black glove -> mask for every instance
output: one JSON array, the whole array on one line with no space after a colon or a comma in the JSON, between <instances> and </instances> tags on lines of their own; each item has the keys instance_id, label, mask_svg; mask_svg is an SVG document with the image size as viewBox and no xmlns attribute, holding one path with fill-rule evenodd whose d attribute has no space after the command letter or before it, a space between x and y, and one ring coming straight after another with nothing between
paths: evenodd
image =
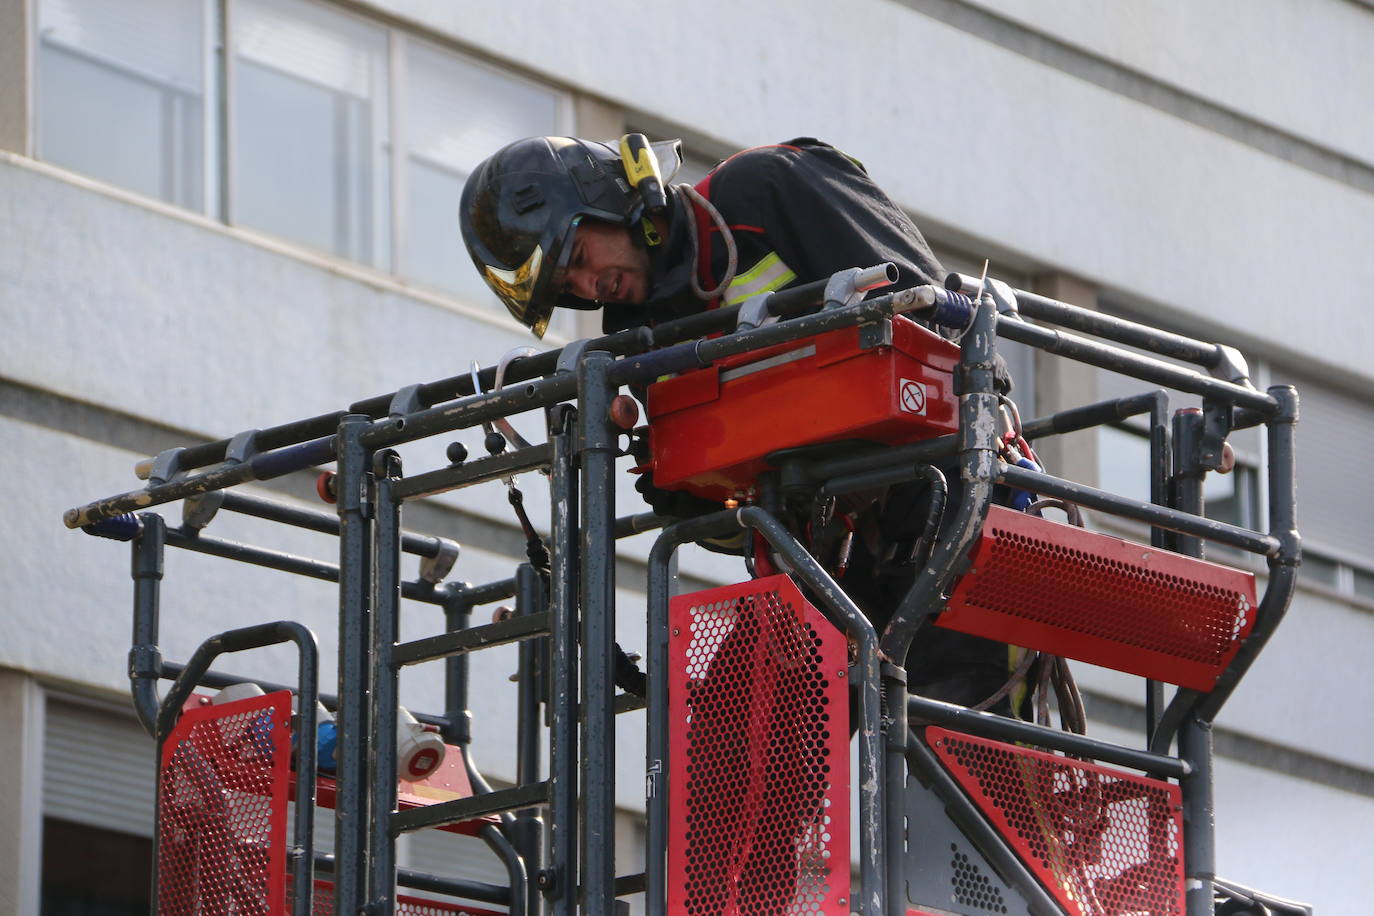
<instances>
[{"instance_id":1,"label":"black glove","mask_svg":"<svg viewBox=\"0 0 1374 916\"><path fill-rule=\"evenodd\" d=\"M656 514L678 518L689 518L717 511L722 508L720 504L684 491L671 491L660 489L654 486L651 472L645 472L635 481L635 488L650 506Z\"/></svg>"},{"instance_id":2,"label":"black glove","mask_svg":"<svg viewBox=\"0 0 1374 916\"><path fill-rule=\"evenodd\" d=\"M1005 396L1011 394L1014 388L1014 382L1008 365L1001 353L996 353L994 367L994 389L997 393Z\"/></svg>"},{"instance_id":3,"label":"black glove","mask_svg":"<svg viewBox=\"0 0 1374 916\"><path fill-rule=\"evenodd\" d=\"M994 378L993 387L995 392L1001 395L1008 395L1012 392L1014 385L1010 370L1004 357L999 353L994 353L994 359L993 374ZM956 367L954 381L954 394L960 395L966 392L968 387L961 367Z\"/></svg>"}]
</instances>

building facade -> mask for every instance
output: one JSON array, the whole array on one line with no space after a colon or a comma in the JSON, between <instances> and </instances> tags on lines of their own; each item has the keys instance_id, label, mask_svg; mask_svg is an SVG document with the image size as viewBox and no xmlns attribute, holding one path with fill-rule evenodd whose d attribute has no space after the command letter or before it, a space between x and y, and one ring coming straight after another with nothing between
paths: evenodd
<instances>
[{"instance_id":1,"label":"building facade","mask_svg":"<svg viewBox=\"0 0 1374 916\"><path fill-rule=\"evenodd\" d=\"M1374 854L1374 732L1365 723L1374 680L1365 656L1374 640L1374 496L1361 462L1374 452L1374 374L1363 352L1374 321L1363 301L1374 287L1374 119L1365 117L1374 76L1374 4L1359 0L1103 3L1014 0L711 0L660 7L610 0L595 6L522 0L476 6L419 0L0 0L0 421L10 472L2 476L6 597L0 616L0 912L140 912L151 820L152 753L127 704L128 566L123 550L62 528L63 509L138 485L132 465L157 451L335 410L363 397L457 374L530 342L477 281L457 231L457 198L469 169L504 142L547 132L611 139L630 129L685 139L690 176L737 148L814 134L854 154L921 226L947 266L975 273L983 263L1014 285L1244 350L1257 385L1293 383L1300 389L1299 518L1306 551L1300 590L1285 625L1217 723L1218 871L1234 880L1314 903L1325 913L1360 912L1358 864ZM285 617L309 623L332 655L334 590L194 555L169 557L163 605L163 655L184 660L205 637L232 626ZM501 491L439 496L418 507L407 524L465 544L456 577L476 582L508 576L524 545ZM1142 438L1128 426L1047 446L1047 464L1060 475L1123 489L1144 484ZM1012 349L1022 411L1028 416L1130 390L1101 373ZM474 666L478 758L495 779L513 776L511 657L498 654ZM1264 512L1263 442L1237 435L1238 472L1208 483L1216 515L1249 524ZM1082 666L1092 733L1120 738L1144 719L1136 682ZM632 717L622 725L625 869L634 866L643 724ZM636 606L649 541L639 538L622 559L621 643L643 646ZM329 543L226 519L225 534L327 557ZM452 867L457 845L409 837L403 856L418 867ZM685 578L733 582L742 572L728 560L698 553L683 559ZM286 681L291 657L267 652L234 663L243 675ZM552 344L594 333L593 319L575 314L554 322ZM426 709L438 682L420 673L402 685L406 703ZM308 503L313 480L302 475L260 490ZM443 462L434 445L406 455L419 468ZM438 625L418 612L406 625L417 637ZM479 847L464 868L491 875ZM621 515L640 507L627 485Z\"/></svg>"}]
</instances>

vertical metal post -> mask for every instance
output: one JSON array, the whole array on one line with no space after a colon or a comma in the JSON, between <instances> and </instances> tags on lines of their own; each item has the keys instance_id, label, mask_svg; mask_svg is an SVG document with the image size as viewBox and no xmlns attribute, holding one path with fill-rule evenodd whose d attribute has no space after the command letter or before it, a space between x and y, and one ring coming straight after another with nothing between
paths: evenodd
<instances>
[{"instance_id":1,"label":"vertical metal post","mask_svg":"<svg viewBox=\"0 0 1374 916\"><path fill-rule=\"evenodd\" d=\"M373 540L372 529L372 478L369 452L360 439L372 422L366 415L348 414L342 419L337 436L337 506L340 519L338 710L336 825L335 914L356 914L366 905L370 863L369 834L369 753L371 749L370 695L371 623Z\"/></svg>"},{"instance_id":2,"label":"vertical metal post","mask_svg":"<svg viewBox=\"0 0 1374 916\"><path fill-rule=\"evenodd\" d=\"M319 663L317 646L308 630L301 626L302 638L297 640L299 652L298 671L296 753L296 811L311 812L311 816L297 816L294 827L294 846L292 850L293 916L311 916L314 912L314 817L317 795L317 721Z\"/></svg>"},{"instance_id":3,"label":"vertical metal post","mask_svg":"<svg viewBox=\"0 0 1374 916\"><path fill-rule=\"evenodd\" d=\"M1163 506L1169 505L1169 483L1173 468L1168 414L1168 397L1163 391L1156 391L1149 415L1150 443L1150 494L1152 503ZM1160 681L1146 680L1146 721L1145 734L1147 743L1157 728L1164 709L1164 686ZM1171 532L1154 526L1151 530L1151 545L1166 550L1171 547Z\"/></svg>"},{"instance_id":4,"label":"vertical metal post","mask_svg":"<svg viewBox=\"0 0 1374 916\"><path fill-rule=\"evenodd\" d=\"M614 812L614 764L615 756L613 660L615 621L614 594L614 492L612 479L616 440L608 419L612 389L607 375L614 359L607 353L596 351L586 354L578 366L580 405L579 423L582 490L581 547L582 741L584 760L582 796L583 825L581 846L583 907L587 912L610 913L614 907Z\"/></svg>"},{"instance_id":5,"label":"vertical metal post","mask_svg":"<svg viewBox=\"0 0 1374 916\"><path fill-rule=\"evenodd\" d=\"M140 532L131 544L131 575L134 581L134 609L131 645L128 661L128 674L130 678L135 709L141 723L150 735L155 735L159 704L157 687L162 661L158 645L160 626L160 583L163 577L166 534L165 522L159 514L149 512L139 516Z\"/></svg>"},{"instance_id":6,"label":"vertical metal post","mask_svg":"<svg viewBox=\"0 0 1374 916\"><path fill-rule=\"evenodd\" d=\"M647 631L645 661L647 675L646 742L646 845L645 849L646 911L652 915L662 912L666 899L667 806L669 751L667 703L669 646L668 609L672 579L670 564L680 541L675 536L679 529L675 526L661 534L650 552L647 591Z\"/></svg>"},{"instance_id":7,"label":"vertical metal post","mask_svg":"<svg viewBox=\"0 0 1374 916\"><path fill-rule=\"evenodd\" d=\"M551 477L551 557L549 714L550 728L550 842L548 870L540 882L554 901L553 916L572 916L577 910L578 764L578 696L577 615L579 532L577 478L573 472L572 409L558 405L550 411Z\"/></svg>"},{"instance_id":8,"label":"vertical metal post","mask_svg":"<svg viewBox=\"0 0 1374 916\"><path fill-rule=\"evenodd\" d=\"M906 752L911 740L909 720L907 713L907 690L905 669L890 664L883 666L882 688L884 735L883 778L885 782L884 838L886 895L887 913L896 914L906 913L907 906L906 880L908 832L912 827L907 821L907 773ZM860 912L858 908L851 904L851 912Z\"/></svg>"},{"instance_id":9,"label":"vertical metal post","mask_svg":"<svg viewBox=\"0 0 1374 916\"><path fill-rule=\"evenodd\" d=\"M1215 868L1213 770L1213 747L1210 723L1201 721L1192 710L1178 731L1178 755L1190 765L1192 771L1180 781L1183 794L1184 820L1184 849L1188 916L1213 916L1213 881ZM1204 419L1201 409L1189 408L1177 412L1174 418L1173 508L1201 515L1204 507L1203 482L1206 471L1199 461ZM1196 537L1175 535L1175 549L1181 554L1201 558L1204 552L1202 541Z\"/></svg>"},{"instance_id":10,"label":"vertical metal post","mask_svg":"<svg viewBox=\"0 0 1374 916\"><path fill-rule=\"evenodd\" d=\"M445 704L445 722L441 729L441 735L446 743L463 748L465 754L472 737L472 714L468 706L468 653L462 653L444 659L445 684L444 688ZM447 632L456 632L469 628L471 621L472 603L465 585L450 589L444 603L445 623Z\"/></svg>"},{"instance_id":11,"label":"vertical metal post","mask_svg":"<svg viewBox=\"0 0 1374 916\"><path fill-rule=\"evenodd\" d=\"M141 532L131 543L131 575L134 581L134 615L128 664L135 710L146 731L156 739L158 735L157 723L159 708L157 682L161 669L161 655L158 646L160 622L160 583L164 572L165 521L155 513L145 513L140 516ZM159 830L156 824L153 835L150 891L154 909L159 910ZM157 800L161 798L161 766L157 770ZM160 757L162 749L160 743L156 749Z\"/></svg>"},{"instance_id":12,"label":"vertical metal post","mask_svg":"<svg viewBox=\"0 0 1374 916\"><path fill-rule=\"evenodd\" d=\"M393 497L393 482L400 473L400 459L393 453L387 452L377 457L384 459L383 475L376 483L376 546L375 605L373 611L373 673L372 734L376 743L373 753L371 844L372 854L370 885L373 913L380 916L394 912L396 876L395 836L392 816L397 804L397 767L396 744L399 673L392 661L392 651L398 638L401 591L401 504Z\"/></svg>"},{"instance_id":13,"label":"vertical metal post","mask_svg":"<svg viewBox=\"0 0 1374 916\"><path fill-rule=\"evenodd\" d=\"M540 718L542 671L539 662L541 651L540 641L524 640L519 645L518 653L517 730L517 785L528 785L540 781L540 760L542 729ZM541 904L537 878L542 866L543 821L538 808L526 808L516 812L514 836L516 847L525 864L526 874L536 878L528 884L527 912L537 915ZM516 610L519 615L532 615L544 610L544 584L540 574L531 564L521 564L516 571Z\"/></svg>"},{"instance_id":14,"label":"vertical metal post","mask_svg":"<svg viewBox=\"0 0 1374 916\"><path fill-rule=\"evenodd\" d=\"M1298 399L1296 389L1290 386L1272 386L1267 392L1279 402L1279 411L1266 425L1266 433L1269 458L1268 485L1269 532L1280 539L1282 547L1280 559L1294 565L1300 556L1300 542L1297 529L1295 494L1296 484L1295 457L1295 427L1298 417Z\"/></svg>"}]
</instances>

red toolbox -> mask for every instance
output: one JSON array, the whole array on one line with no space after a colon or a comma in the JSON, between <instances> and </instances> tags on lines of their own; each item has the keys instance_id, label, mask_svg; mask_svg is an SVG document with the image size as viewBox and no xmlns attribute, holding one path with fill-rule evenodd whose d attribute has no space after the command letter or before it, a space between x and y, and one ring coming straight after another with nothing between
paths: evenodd
<instances>
[{"instance_id":1,"label":"red toolbox","mask_svg":"<svg viewBox=\"0 0 1374 916\"><path fill-rule=\"evenodd\" d=\"M953 391L953 372L959 358L959 347L901 315L892 321L892 343L863 347L860 328L845 328L719 360L714 365L651 384L647 396L654 484L663 489L686 490L714 500L745 495L768 466L764 456L781 449L852 439L899 445L957 430L957 400Z\"/></svg>"}]
</instances>

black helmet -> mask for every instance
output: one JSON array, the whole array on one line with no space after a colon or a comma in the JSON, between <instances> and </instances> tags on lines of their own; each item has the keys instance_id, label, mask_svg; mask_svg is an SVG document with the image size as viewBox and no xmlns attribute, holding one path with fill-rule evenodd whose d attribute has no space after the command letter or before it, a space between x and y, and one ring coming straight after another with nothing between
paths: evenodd
<instances>
[{"instance_id":1,"label":"black helmet","mask_svg":"<svg viewBox=\"0 0 1374 916\"><path fill-rule=\"evenodd\" d=\"M516 319L542 338L556 304L577 305L580 301L558 302L575 227L583 216L630 227L641 217L644 207L640 194L627 181L619 152L604 144L563 137L537 137L511 143L481 163L468 178L461 198L461 228L466 246L480 274Z\"/></svg>"}]
</instances>

